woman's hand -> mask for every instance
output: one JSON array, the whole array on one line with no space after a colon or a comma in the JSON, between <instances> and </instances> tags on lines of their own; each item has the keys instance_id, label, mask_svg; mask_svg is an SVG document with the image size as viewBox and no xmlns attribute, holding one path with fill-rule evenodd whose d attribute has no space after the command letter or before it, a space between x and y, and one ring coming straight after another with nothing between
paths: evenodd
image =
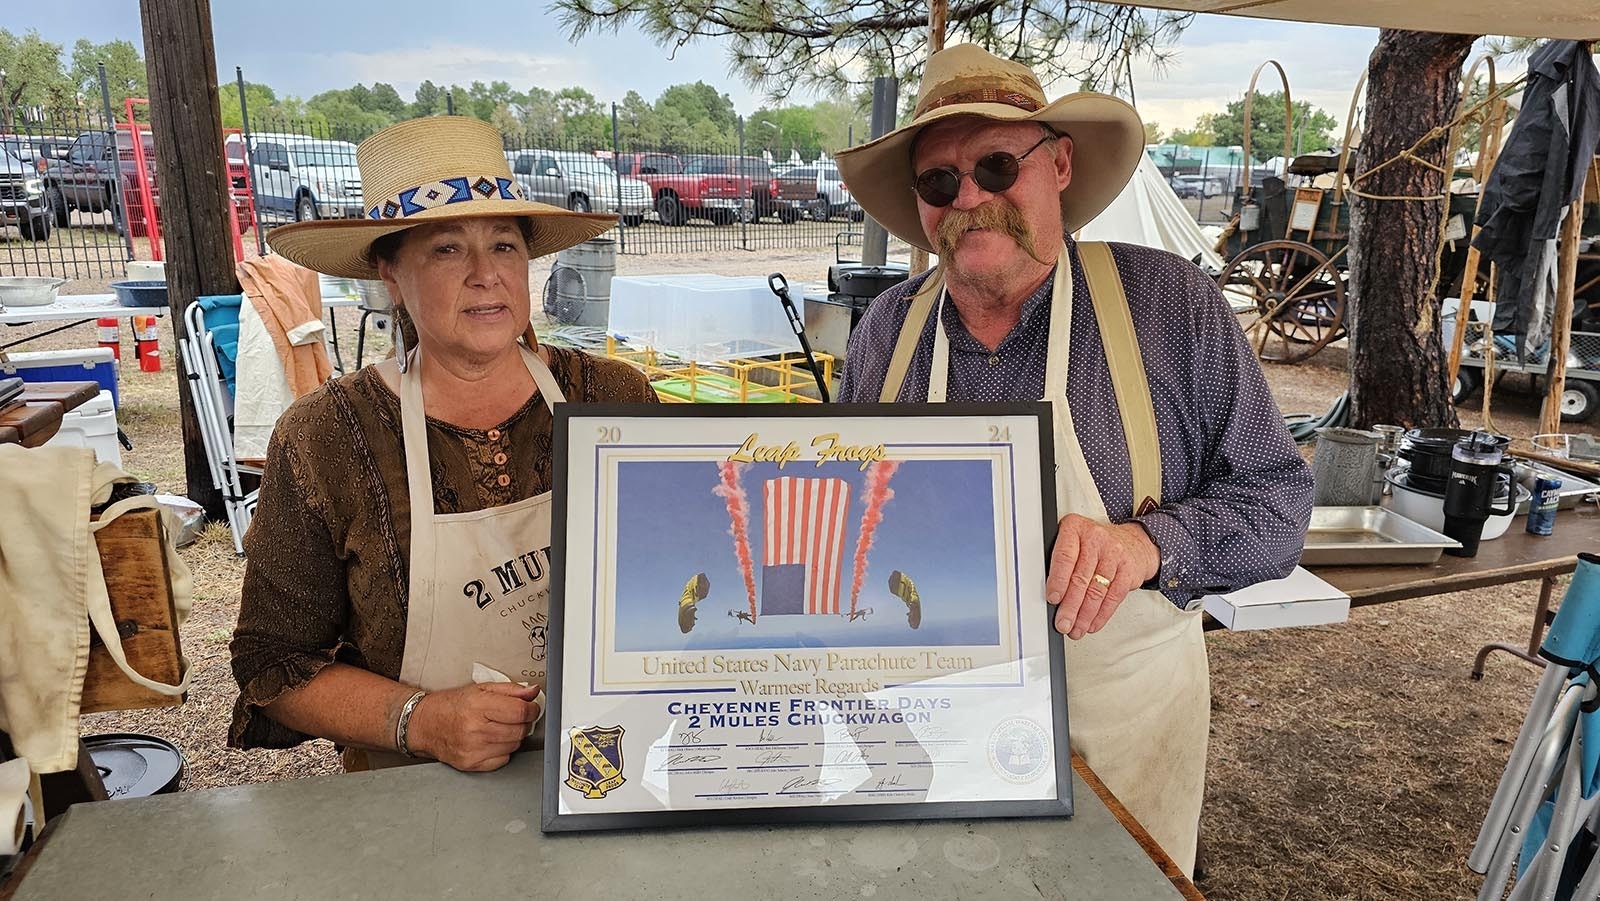
<instances>
[{"instance_id":1,"label":"woman's hand","mask_svg":"<svg viewBox=\"0 0 1600 901\"><path fill-rule=\"evenodd\" d=\"M413 710L408 743L413 752L431 757L462 771L489 772L504 766L542 712L534 700L542 689L538 686L525 687L514 683L484 683L428 694Z\"/></svg>"}]
</instances>

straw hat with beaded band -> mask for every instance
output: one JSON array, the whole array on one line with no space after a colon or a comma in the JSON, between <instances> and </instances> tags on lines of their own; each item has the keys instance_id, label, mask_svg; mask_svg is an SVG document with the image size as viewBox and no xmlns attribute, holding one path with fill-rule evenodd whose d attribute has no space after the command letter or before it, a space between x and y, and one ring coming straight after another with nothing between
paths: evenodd
<instances>
[{"instance_id":1,"label":"straw hat with beaded band","mask_svg":"<svg viewBox=\"0 0 1600 901\"><path fill-rule=\"evenodd\" d=\"M362 184L364 217L357 219L308 221L276 228L266 237L273 250L297 264L336 277L378 279L375 263L369 256L370 246L379 237L430 222L479 217L524 217L533 221L532 258L568 248L600 235L616 225L615 214L579 213L530 200L512 175L498 130L488 123L466 117L446 116L403 121L373 134L358 146L357 159Z\"/></svg>"},{"instance_id":2,"label":"straw hat with beaded band","mask_svg":"<svg viewBox=\"0 0 1600 901\"><path fill-rule=\"evenodd\" d=\"M1144 151L1145 130L1137 113L1128 103L1108 95L1081 91L1048 103L1035 75L1023 65L996 57L973 44L960 44L934 53L926 63L912 122L865 145L837 152L836 159L842 178L858 204L891 233L914 246L933 252L918 215L912 152L917 134L928 125L955 116L978 116L999 121L1035 121L1073 139L1072 180L1060 195L1066 232L1076 231L1106 208L1128 183Z\"/></svg>"}]
</instances>

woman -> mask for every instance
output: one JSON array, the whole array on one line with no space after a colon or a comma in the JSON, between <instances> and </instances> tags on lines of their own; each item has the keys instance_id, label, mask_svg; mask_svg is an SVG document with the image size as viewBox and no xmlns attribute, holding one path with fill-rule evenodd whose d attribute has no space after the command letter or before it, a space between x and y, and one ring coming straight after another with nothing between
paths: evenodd
<instances>
[{"instance_id":1,"label":"woman","mask_svg":"<svg viewBox=\"0 0 1600 901\"><path fill-rule=\"evenodd\" d=\"M553 404L562 401L655 401L644 375L623 363L538 344L530 325L528 261L604 233L615 216L574 213L524 199L507 165L498 132L486 123L455 116L401 122L370 137L357 151L368 218L287 225L268 237L274 251L304 266L339 277L380 278L416 327L415 349L330 382L290 407L273 433L255 518L245 540L248 559L231 658L240 691L228 740L234 747L287 747L317 736L344 746L347 769L432 758L462 770L487 771L503 766L542 713L536 699L544 680L549 561ZM480 663L510 676L512 683L474 684L473 668Z\"/></svg>"}]
</instances>

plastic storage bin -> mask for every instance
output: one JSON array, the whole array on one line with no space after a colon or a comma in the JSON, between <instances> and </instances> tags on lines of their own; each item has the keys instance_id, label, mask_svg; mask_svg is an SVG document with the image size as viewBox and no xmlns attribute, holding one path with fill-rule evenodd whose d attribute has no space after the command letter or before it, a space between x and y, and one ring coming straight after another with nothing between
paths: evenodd
<instances>
[{"instance_id":1,"label":"plastic storage bin","mask_svg":"<svg viewBox=\"0 0 1600 901\"><path fill-rule=\"evenodd\" d=\"M71 382L94 381L104 390L110 393L114 406L120 406L117 372L113 351L109 348L98 347L86 349L11 353L7 361L0 363L0 375L21 378L26 382Z\"/></svg>"},{"instance_id":2,"label":"plastic storage bin","mask_svg":"<svg viewBox=\"0 0 1600 901\"><path fill-rule=\"evenodd\" d=\"M46 445L86 447L93 449L99 461L113 463L120 468L121 462L118 428L113 400L110 392L102 390L96 398L64 414L59 432L48 441Z\"/></svg>"},{"instance_id":3,"label":"plastic storage bin","mask_svg":"<svg viewBox=\"0 0 1600 901\"><path fill-rule=\"evenodd\" d=\"M633 347L645 347L686 360L709 362L765 356L801 349L781 304L769 288L764 277L733 277L709 275L675 275L667 276L619 276L612 279L608 332ZM797 297L803 292L797 287L791 290Z\"/></svg>"}]
</instances>

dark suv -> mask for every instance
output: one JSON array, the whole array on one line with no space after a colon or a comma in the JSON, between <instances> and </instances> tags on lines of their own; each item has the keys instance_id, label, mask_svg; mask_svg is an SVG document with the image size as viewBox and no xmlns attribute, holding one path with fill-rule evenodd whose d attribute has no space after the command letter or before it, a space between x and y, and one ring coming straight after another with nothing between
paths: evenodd
<instances>
[{"instance_id":1,"label":"dark suv","mask_svg":"<svg viewBox=\"0 0 1600 901\"><path fill-rule=\"evenodd\" d=\"M683 157L684 172L688 174L717 174L740 175L750 179L754 219L778 215L778 207L774 200L774 177L768 164L762 159L757 157L724 155L694 155Z\"/></svg>"},{"instance_id":2,"label":"dark suv","mask_svg":"<svg viewBox=\"0 0 1600 901\"><path fill-rule=\"evenodd\" d=\"M16 226L24 238L36 241L48 240L51 228L51 212L43 181L33 166L0 149L0 226Z\"/></svg>"},{"instance_id":3,"label":"dark suv","mask_svg":"<svg viewBox=\"0 0 1600 901\"><path fill-rule=\"evenodd\" d=\"M98 131L85 132L75 139L65 159L49 163L45 174L56 226L67 227L71 210L100 214L120 205L134 236L146 236L148 227L147 218L153 214L159 223L161 198L156 176L156 147L152 133L140 128L140 141L148 172L148 185L152 210L146 210L131 130L121 125L113 135ZM240 232L244 232L253 221L245 201L237 195L231 195Z\"/></svg>"}]
</instances>

